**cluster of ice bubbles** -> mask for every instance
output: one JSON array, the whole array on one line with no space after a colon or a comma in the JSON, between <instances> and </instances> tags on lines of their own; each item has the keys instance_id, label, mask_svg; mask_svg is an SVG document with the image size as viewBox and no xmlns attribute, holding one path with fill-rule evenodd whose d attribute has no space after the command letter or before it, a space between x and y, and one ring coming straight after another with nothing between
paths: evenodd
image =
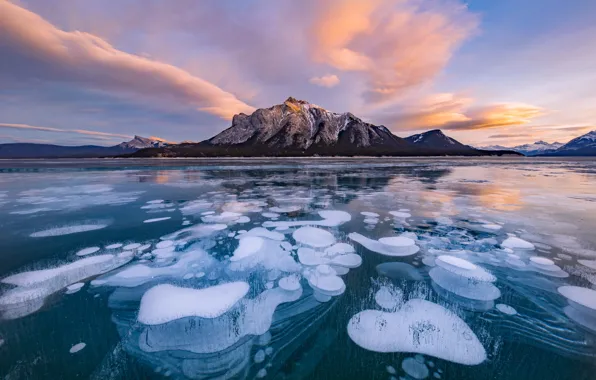
<instances>
[{"instance_id":1,"label":"cluster of ice bubbles","mask_svg":"<svg viewBox=\"0 0 596 380\"><path fill-rule=\"evenodd\" d=\"M516 316L517 310L507 304L494 304L502 295L497 282L497 271L517 272L521 275L535 275L559 280L568 277L567 273L552 260L535 254L535 244L510 235L500 243L493 235L502 229L500 225L484 223L475 229L491 236L475 240L451 230L446 236L408 232L376 239L354 232L344 235L338 228L353 218L346 211L319 210L315 219L294 218L313 197L291 198L272 207L260 200L240 201L222 192L213 192L210 196L178 205L164 200L151 200L140 208L148 212L181 211L184 228L163 236L157 241L138 243L113 243L103 246L86 247L75 252L78 260L52 268L18 273L0 280L13 288L0 295L0 310L5 318L18 318L39 310L49 295L64 289L70 294L80 290L90 278L91 292L110 292L109 302L126 349L145 359L159 372L170 375L178 373L191 378L208 377L224 369L237 374L253 367L255 377L265 377L275 350L270 342L272 327L306 316L324 315L336 298L346 291L345 275L362 264L362 258L350 242L392 259L417 255L426 267L423 271L406 263L392 262L380 264L376 269L384 277L396 273L409 280L424 281L428 272L432 287L447 303L441 304L419 297L406 297L400 287L382 286L374 295L378 308L364 310L351 317L346 328L352 341L364 349L381 353L398 352L418 354L402 361L402 370L411 378L427 378L430 374L430 361L423 360L425 355L465 365L477 365L487 360L487 350L473 330L449 304L475 311L499 310L504 318ZM579 326L596 332L595 290L562 285L558 291L570 301L564 313ZM383 215L363 211L366 225L375 225L385 217L401 227L408 225L409 209L400 209ZM57 228L33 233L31 237L42 238L106 227L97 223ZM251 223L251 214L259 213L266 220L258 227L238 229ZM183 359L170 355L174 350L190 353ZM171 219L163 217L144 220L148 223ZM584 260L583 266L596 266L592 261ZM451 226L451 221L442 220L442 226Z\"/></svg>"}]
</instances>

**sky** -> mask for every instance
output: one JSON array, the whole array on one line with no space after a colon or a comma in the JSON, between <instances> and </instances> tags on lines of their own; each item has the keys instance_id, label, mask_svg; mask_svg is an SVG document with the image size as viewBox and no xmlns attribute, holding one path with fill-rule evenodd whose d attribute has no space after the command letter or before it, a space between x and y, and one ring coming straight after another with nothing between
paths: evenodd
<instances>
[{"instance_id":1,"label":"sky","mask_svg":"<svg viewBox=\"0 0 596 380\"><path fill-rule=\"evenodd\" d=\"M69 145L113 145L137 135L177 142L206 140L231 125L232 116L279 104L290 96L308 101L335 112L350 112L369 122L385 126L401 137L437 128L461 142L477 146L492 145L512 146L539 140L565 142L596 128L596 1L590 0L355 0L107 0L0 0L0 143L29 142Z\"/></svg>"}]
</instances>

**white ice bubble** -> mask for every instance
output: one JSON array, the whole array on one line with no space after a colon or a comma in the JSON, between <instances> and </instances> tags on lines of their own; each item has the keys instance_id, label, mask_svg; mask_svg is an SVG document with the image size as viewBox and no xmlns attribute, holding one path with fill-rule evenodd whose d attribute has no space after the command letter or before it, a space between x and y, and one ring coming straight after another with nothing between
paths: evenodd
<instances>
[{"instance_id":1,"label":"white ice bubble","mask_svg":"<svg viewBox=\"0 0 596 380\"><path fill-rule=\"evenodd\" d=\"M372 212L368 212L364 211L360 213L360 214L366 217L373 218L377 219L380 215L378 213Z\"/></svg>"},{"instance_id":2,"label":"white ice bubble","mask_svg":"<svg viewBox=\"0 0 596 380\"><path fill-rule=\"evenodd\" d=\"M511 306L504 304L499 304L495 305L495 308L501 312L508 315L516 315L517 313L516 309Z\"/></svg>"},{"instance_id":3,"label":"white ice bubble","mask_svg":"<svg viewBox=\"0 0 596 380\"><path fill-rule=\"evenodd\" d=\"M297 250L298 258L301 264L308 266L313 266L330 263L330 259L320 252L316 251L311 248L302 247Z\"/></svg>"},{"instance_id":4,"label":"white ice bubble","mask_svg":"<svg viewBox=\"0 0 596 380\"><path fill-rule=\"evenodd\" d=\"M325 230L319 228L311 227L302 227L293 232L293 237L296 242L307 245L313 247L320 248L327 247L335 243L336 239L331 233Z\"/></svg>"},{"instance_id":5,"label":"white ice bubble","mask_svg":"<svg viewBox=\"0 0 596 380\"><path fill-rule=\"evenodd\" d=\"M354 253L339 255L332 258L330 264L347 268L355 268L359 267L362 263L362 259L359 255Z\"/></svg>"},{"instance_id":6,"label":"white ice bubble","mask_svg":"<svg viewBox=\"0 0 596 380\"><path fill-rule=\"evenodd\" d=\"M326 247L324 251L325 255L330 256L341 255L350 253L354 253L355 251L354 247L347 243L337 243L327 248Z\"/></svg>"},{"instance_id":7,"label":"white ice bubble","mask_svg":"<svg viewBox=\"0 0 596 380\"><path fill-rule=\"evenodd\" d=\"M80 250L75 254L78 256L85 256L99 251L100 249L100 247L89 247Z\"/></svg>"},{"instance_id":8,"label":"white ice bubble","mask_svg":"<svg viewBox=\"0 0 596 380\"><path fill-rule=\"evenodd\" d=\"M440 255L435 259L435 263L442 268L459 276L476 281L491 282L496 281L496 277L484 269L462 258L448 255Z\"/></svg>"},{"instance_id":9,"label":"white ice bubble","mask_svg":"<svg viewBox=\"0 0 596 380\"><path fill-rule=\"evenodd\" d=\"M489 281L475 281L463 276L459 275L440 267L436 267L430 270L429 275L435 284L447 291L468 299L480 301L493 301L501 296L500 290Z\"/></svg>"},{"instance_id":10,"label":"white ice bubble","mask_svg":"<svg viewBox=\"0 0 596 380\"><path fill-rule=\"evenodd\" d=\"M80 282L68 286L66 287L67 291L66 293L68 294L72 294L79 291L84 285L85 284Z\"/></svg>"},{"instance_id":11,"label":"white ice bubble","mask_svg":"<svg viewBox=\"0 0 596 380\"><path fill-rule=\"evenodd\" d=\"M323 218L323 220L317 221L310 220L304 221L267 221L263 223L263 227L281 227L288 228L298 226L310 226L315 225L329 227L335 227L340 225L346 222L351 220L351 215L345 211L333 210L322 210L317 213Z\"/></svg>"},{"instance_id":12,"label":"white ice bubble","mask_svg":"<svg viewBox=\"0 0 596 380\"><path fill-rule=\"evenodd\" d=\"M429 371L427 367L424 363L421 363L415 359L410 357L403 360L402 364L402 368L406 374L415 379L426 379L429 375Z\"/></svg>"},{"instance_id":13,"label":"white ice bubble","mask_svg":"<svg viewBox=\"0 0 596 380\"><path fill-rule=\"evenodd\" d=\"M141 245L140 243L132 243L123 247L123 250L127 250L128 251L137 249L142 246Z\"/></svg>"},{"instance_id":14,"label":"white ice bubble","mask_svg":"<svg viewBox=\"0 0 596 380\"><path fill-rule=\"evenodd\" d=\"M116 243L114 244L113 244L105 246L105 249L117 249L122 247L124 245L120 243Z\"/></svg>"},{"instance_id":15,"label":"white ice bubble","mask_svg":"<svg viewBox=\"0 0 596 380\"><path fill-rule=\"evenodd\" d=\"M384 353L393 352L408 352L428 355L461 364L470 365L477 365L486 360L486 351L474 333L464 321L452 312L437 304L421 299L414 299L409 301L397 312L391 313L375 310L365 310L353 316L348 323L348 335L358 346L371 351Z\"/></svg>"},{"instance_id":16,"label":"white ice bubble","mask_svg":"<svg viewBox=\"0 0 596 380\"><path fill-rule=\"evenodd\" d=\"M254 357L254 362L257 363L261 363L265 360L266 356L265 352L262 349L257 351Z\"/></svg>"},{"instance_id":17,"label":"white ice bubble","mask_svg":"<svg viewBox=\"0 0 596 380\"><path fill-rule=\"evenodd\" d=\"M83 224L81 225L73 225L54 228L33 233L29 236L34 237L50 237L67 235L97 230L107 227L107 224Z\"/></svg>"},{"instance_id":18,"label":"white ice bubble","mask_svg":"<svg viewBox=\"0 0 596 380\"><path fill-rule=\"evenodd\" d=\"M482 224L481 227L488 230L494 231L498 231L498 230L502 229L502 227L501 225L488 223L489 224Z\"/></svg>"},{"instance_id":19,"label":"white ice bubble","mask_svg":"<svg viewBox=\"0 0 596 380\"><path fill-rule=\"evenodd\" d=\"M172 247L174 244L175 243L171 240L165 240L157 243L155 246L158 249L160 249Z\"/></svg>"},{"instance_id":20,"label":"white ice bubble","mask_svg":"<svg viewBox=\"0 0 596 380\"><path fill-rule=\"evenodd\" d=\"M596 312L596 290L575 286L561 286L556 290L562 295L570 301L571 306L576 307L580 310L590 312L588 313Z\"/></svg>"},{"instance_id":21,"label":"white ice bubble","mask_svg":"<svg viewBox=\"0 0 596 380\"><path fill-rule=\"evenodd\" d=\"M184 288L168 284L157 285L148 290L142 297L137 321L147 325L156 325L191 316L206 318L215 318L225 313L247 294L250 286L245 282L233 282L200 289Z\"/></svg>"},{"instance_id":22,"label":"white ice bubble","mask_svg":"<svg viewBox=\"0 0 596 380\"><path fill-rule=\"evenodd\" d=\"M297 276L291 275L293 276L289 276L283 277L278 281L278 286L282 289L289 291L295 291L300 289L301 287L300 282L300 278Z\"/></svg>"},{"instance_id":23,"label":"white ice bubble","mask_svg":"<svg viewBox=\"0 0 596 380\"><path fill-rule=\"evenodd\" d=\"M395 217L396 218L404 219L406 218L410 218L411 216L411 214L407 212L397 211L389 211L389 214Z\"/></svg>"},{"instance_id":24,"label":"white ice bubble","mask_svg":"<svg viewBox=\"0 0 596 380\"><path fill-rule=\"evenodd\" d=\"M263 369L261 369L257 372L256 377L259 378L265 378L263 377L267 376L267 371L264 367Z\"/></svg>"},{"instance_id":25,"label":"white ice bubble","mask_svg":"<svg viewBox=\"0 0 596 380\"><path fill-rule=\"evenodd\" d=\"M516 249L523 250L534 250L535 246L531 243L517 237L513 236L509 237L500 244L504 248Z\"/></svg>"},{"instance_id":26,"label":"white ice bubble","mask_svg":"<svg viewBox=\"0 0 596 380\"><path fill-rule=\"evenodd\" d=\"M359 243L369 250L388 256L409 256L418 252L419 248L412 239L405 237L380 238L379 241L370 239L358 233L350 233L348 236L350 239Z\"/></svg>"},{"instance_id":27,"label":"white ice bubble","mask_svg":"<svg viewBox=\"0 0 596 380\"><path fill-rule=\"evenodd\" d=\"M279 213L269 212L263 212L261 215L266 218L279 218L280 216L280 214Z\"/></svg>"},{"instance_id":28,"label":"white ice bubble","mask_svg":"<svg viewBox=\"0 0 596 380\"><path fill-rule=\"evenodd\" d=\"M271 231L263 227L256 227L248 231L247 231L240 236L236 236L236 239L240 239L244 238L248 236L254 236L261 237L273 240L281 241L284 240L285 236L279 232Z\"/></svg>"},{"instance_id":29,"label":"white ice bubble","mask_svg":"<svg viewBox=\"0 0 596 380\"><path fill-rule=\"evenodd\" d=\"M379 290L375 294L375 301L381 308L392 311L397 309L401 305L403 301L403 292L399 289L392 287L385 286L381 286Z\"/></svg>"},{"instance_id":30,"label":"white ice bubble","mask_svg":"<svg viewBox=\"0 0 596 380\"><path fill-rule=\"evenodd\" d=\"M83 342L79 343L78 343L72 346L69 351L71 354L76 353L80 351L86 347L86 343L81 343Z\"/></svg>"},{"instance_id":31,"label":"white ice bubble","mask_svg":"<svg viewBox=\"0 0 596 380\"><path fill-rule=\"evenodd\" d=\"M273 207L269 208L270 211L274 213L293 213L302 210L302 206L292 205L288 205L290 206L278 207Z\"/></svg>"},{"instance_id":32,"label":"white ice bubble","mask_svg":"<svg viewBox=\"0 0 596 380\"><path fill-rule=\"evenodd\" d=\"M531 262L537 264L541 266L550 266L554 265L554 262L548 258L536 256L533 256L529 258Z\"/></svg>"},{"instance_id":33,"label":"white ice bubble","mask_svg":"<svg viewBox=\"0 0 596 380\"><path fill-rule=\"evenodd\" d=\"M336 296L341 294L345 291L346 287L344 281L338 276L334 274L326 275L321 274L317 273L309 276L308 281L310 286L318 291L323 294L330 296Z\"/></svg>"},{"instance_id":34,"label":"white ice bubble","mask_svg":"<svg viewBox=\"0 0 596 380\"><path fill-rule=\"evenodd\" d=\"M392 366L391 365L387 365L386 368L386 370L389 374L394 375L397 373L396 369Z\"/></svg>"},{"instance_id":35,"label":"white ice bubble","mask_svg":"<svg viewBox=\"0 0 596 380\"><path fill-rule=\"evenodd\" d=\"M247 234L243 234L241 239L239 239L239 244L229 261L238 261L243 259L254 255L262 249L266 241L262 238L257 236L247 236Z\"/></svg>"},{"instance_id":36,"label":"white ice bubble","mask_svg":"<svg viewBox=\"0 0 596 380\"><path fill-rule=\"evenodd\" d=\"M144 220L143 223L153 223L168 220L172 218L170 217L159 217L161 218L156 218Z\"/></svg>"}]
</instances>

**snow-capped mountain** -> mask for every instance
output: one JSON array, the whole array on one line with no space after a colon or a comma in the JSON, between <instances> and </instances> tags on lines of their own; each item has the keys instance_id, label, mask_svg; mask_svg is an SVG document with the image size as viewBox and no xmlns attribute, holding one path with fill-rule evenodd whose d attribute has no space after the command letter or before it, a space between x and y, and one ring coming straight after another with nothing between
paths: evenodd
<instances>
[{"instance_id":1,"label":"snow-capped mountain","mask_svg":"<svg viewBox=\"0 0 596 380\"><path fill-rule=\"evenodd\" d=\"M404 139L415 146L433 149L438 149L448 151L472 151L476 149L463 144L452 138L447 136L440 130L436 129L419 134L413 135Z\"/></svg>"},{"instance_id":2,"label":"snow-capped mountain","mask_svg":"<svg viewBox=\"0 0 596 380\"><path fill-rule=\"evenodd\" d=\"M552 143L548 143L542 140L531 144L526 144L513 147L507 147L499 145L495 145L483 147L479 149L490 150L513 150L517 152L521 153L527 156L531 156L550 152L555 150L563 146L563 143L556 142Z\"/></svg>"},{"instance_id":3,"label":"snow-capped mountain","mask_svg":"<svg viewBox=\"0 0 596 380\"><path fill-rule=\"evenodd\" d=\"M129 141L117 145L123 149L134 149L139 150L137 149L152 148L158 148L166 146L170 144L165 140L153 137L154 138L147 138L135 135L133 139Z\"/></svg>"},{"instance_id":4,"label":"snow-capped mountain","mask_svg":"<svg viewBox=\"0 0 596 380\"><path fill-rule=\"evenodd\" d=\"M340 150L360 150L369 149L387 151L399 149L407 150L412 148L405 140L394 135L386 127L373 125L365 122L350 113L333 113L313 104L290 97L285 102L266 109L259 109L250 115L242 114L235 115L232 122L232 126L207 141L208 144L215 146L239 146L257 148L267 151L310 151L314 152L319 149L329 148Z\"/></svg>"},{"instance_id":5,"label":"snow-capped mountain","mask_svg":"<svg viewBox=\"0 0 596 380\"><path fill-rule=\"evenodd\" d=\"M545 155L554 156L596 156L596 130L590 132L586 134L573 139L567 143L557 149L553 152L549 152Z\"/></svg>"}]
</instances>

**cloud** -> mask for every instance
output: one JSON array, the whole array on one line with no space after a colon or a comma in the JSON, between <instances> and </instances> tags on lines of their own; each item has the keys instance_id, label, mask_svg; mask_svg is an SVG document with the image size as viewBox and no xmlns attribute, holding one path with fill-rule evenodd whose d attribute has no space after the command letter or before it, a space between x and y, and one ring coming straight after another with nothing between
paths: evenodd
<instances>
[{"instance_id":1,"label":"cloud","mask_svg":"<svg viewBox=\"0 0 596 380\"><path fill-rule=\"evenodd\" d=\"M470 111L465 120L456 121L452 121L442 125L441 128L448 130L472 130L513 126L528 124L533 119L543 115L545 111L541 108L536 106L519 103L504 103L502 104L496 104L480 107Z\"/></svg>"},{"instance_id":2,"label":"cloud","mask_svg":"<svg viewBox=\"0 0 596 380\"><path fill-rule=\"evenodd\" d=\"M335 86L340 83L340 78L336 75L326 75L324 76L318 77L314 77L310 78L309 82L316 85L330 88Z\"/></svg>"},{"instance_id":3,"label":"cloud","mask_svg":"<svg viewBox=\"0 0 596 380\"><path fill-rule=\"evenodd\" d=\"M438 128L448 130L479 130L483 129L516 126L530 123L533 119L542 116L545 112L541 107L520 103L498 103L481 106L472 106L475 100L461 94L441 93L418 99L411 100L400 107L394 106L370 115L371 120L382 123L395 130L421 130L433 128Z\"/></svg>"},{"instance_id":4,"label":"cloud","mask_svg":"<svg viewBox=\"0 0 596 380\"><path fill-rule=\"evenodd\" d=\"M46 127L34 126L23 124L4 123L0 123L0 128L22 129L35 130L41 131L56 132L65 132L65 130L54 128Z\"/></svg>"},{"instance_id":5,"label":"cloud","mask_svg":"<svg viewBox=\"0 0 596 380\"><path fill-rule=\"evenodd\" d=\"M468 11L467 7L457 0L441 0L430 3L414 0L395 1L391 0L373 0L369 1L349 0L330 0L320 4L319 16L314 23L313 32L312 55L315 61L329 65L340 70L361 72L365 75L366 81L365 99L371 102L387 101L413 87L418 86L433 79L446 65L455 51L476 29L479 22L478 16Z\"/></svg>"},{"instance_id":6,"label":"cloud","mask_svg":"<svg viewBox=\"0 0 596 380\"><path fill-rule=\"evenodd\" d=\"M517 138L530 137L533 135L529 134L498 134L494 135L491 135L487 137L490 139L494 139L513 138Z\"/></svg>"},{"instance_id":7,"label":"cloud","mask_svg":"<svg viewBox=\"0 0 596 380\"><path fill-rule=\"evenodd\" d=\"M38 126L34 126L23 124L4 123L0 123L0 128L5 128L27 130L34 130L48 132L66 133L92 136L103 137L112 137L125 138L129 139L133 136L122 134L101 132L88 130L76 129L72 130Z\"/></svg>"},{"instance_id":8,"label":"cloud","mask_svg":"<svg viewBox=\"0 0 596 380\"><path fill-rule=\"evenodd\" d=\"M0 1L0 54L3 58L0 62L0 79L9 82L32 79L50 82L61 82L110 93L116 96L129 97L163 103L181 103L191 106L200 111L209 113L230 120L234 114L242 112L252 112L254 108L243 102L231 93L225 91L213 84L172 65L125 52L117 49L104 40L92 34L78 31L67 32L57 28L36 14L7 1Z\"/></svg>"}]
</instances>

